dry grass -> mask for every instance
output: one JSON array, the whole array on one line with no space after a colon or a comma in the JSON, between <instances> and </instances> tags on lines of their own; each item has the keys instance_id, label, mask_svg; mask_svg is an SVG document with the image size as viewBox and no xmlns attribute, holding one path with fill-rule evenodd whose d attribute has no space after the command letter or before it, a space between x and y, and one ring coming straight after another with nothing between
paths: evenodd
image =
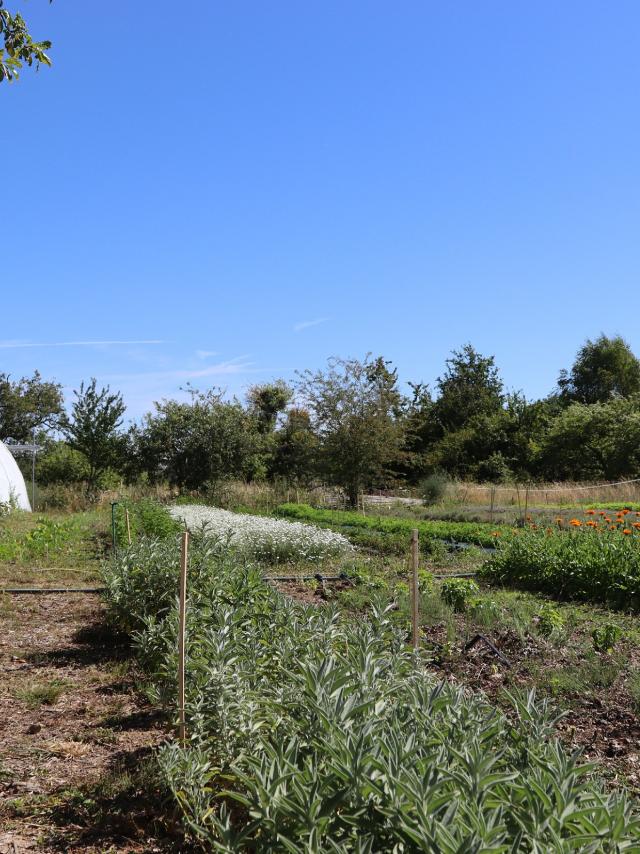
<instances>
[{"instance_id":1,"label":"dry grass","mask_svg":"<svg viewBox=\"0 0 640 854\"><path fill-rule=\"evenodd\" d=\"M447 502L485 506L490 506L492 490L494 490L494 501L496 505L511 505L517 507L526 503L530 506L574 504L588 504L602 502L640 502L640 483L629 483L617 485L576 482L560 482L540 483L529 485L503 485L493 486L482 484L456 482L448 489Z\"/></svg>"}]
</instances>

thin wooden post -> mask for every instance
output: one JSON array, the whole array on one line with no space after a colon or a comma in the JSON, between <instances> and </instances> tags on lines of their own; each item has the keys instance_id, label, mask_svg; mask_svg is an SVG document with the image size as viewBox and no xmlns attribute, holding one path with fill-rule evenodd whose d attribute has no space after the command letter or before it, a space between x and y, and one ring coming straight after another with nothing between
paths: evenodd
<instances>
[{"instance_id":1,"label":"thin wooden post","mask_svg":"<svg viewBox=\"0 0 640 854\"><path fill-rule=\"evenodd\" d=\"M125 510L126 526L127 529L128 543L130 547L132 543L131 533L130 520L129 512L128 509Z\"/></svg>"},{"instance_id":2,"label":"thin wooden post","mask_svg":"<svg viewBox=\"0 0 640 854\"><path fill-rule=\"evenodd\" d=\"M496 487L492 485L490 493L490 522L493 523L494 511L495 488Z\"/></svg>"},{"instance_id":3,"label":"thin wooden post","mask_svg":"<svg viewBox=\"0 0 640 854\"><path fill-rule=\"evenodd\" d=\"M419 646L419 588L418 575L419 553L419 535L417 529L413 529L411 547L412 571L410 588L411 592L412 634L412 645L416 651Z\"/></svg>"},{"instance_id":4,"label":"thin wooden post","mask_svg":"<svg viewBox=\"0 0 640 854\"><path fill-rule=\"evenodd\" d=\"M179 598L179 625L178 648L178 701L179 723L179 738L184 747L186 740L185 711L185 638L187 571L188 559L189 532L185 531L182 535Z\"/></svg>"}]
</instances>

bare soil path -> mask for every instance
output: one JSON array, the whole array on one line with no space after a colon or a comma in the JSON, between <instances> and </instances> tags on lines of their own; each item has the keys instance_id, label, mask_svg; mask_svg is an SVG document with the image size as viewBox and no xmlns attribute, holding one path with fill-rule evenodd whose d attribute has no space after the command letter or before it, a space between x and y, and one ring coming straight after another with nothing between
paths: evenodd
<instances>
[{"instance_id":1,"label":"bare soil path","mask_svg":"<svg viewBox=\"0 0 640 854\"><path fill-rule=\"evenodd\" d=\"M0 854L21 854L25 852L152 852L176 850L155 821L161 795L155 788L151 755L154 747L166 738L162 720L135 688L135 674L126 643L107 630L99 596L87 594L22 595L0 596Z\"/></svg>"}]
</instances>

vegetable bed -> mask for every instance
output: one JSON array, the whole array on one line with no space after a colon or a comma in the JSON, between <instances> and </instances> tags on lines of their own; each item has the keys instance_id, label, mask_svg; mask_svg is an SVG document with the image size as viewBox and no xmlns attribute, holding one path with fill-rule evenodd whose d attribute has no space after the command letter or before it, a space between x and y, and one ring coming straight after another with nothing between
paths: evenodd
<instances>
[{"instance_id":1,"label":"vegetable bed","mask_svg":"<svg viewBox=\"0 0 640 854\"><path fill-rule=\"evenodd\" d=\"M470 543L485 547L495 546L497 538L511 535L513 528L505 526L496 526L484 523L415 520L398 518L367 516L351 511L320 510L307 505L291 503L280 505L276 512L280 515L290 519L303 520L318 525L325 525L348 534L349 528L391 535L402 535L410 538L413 529L417 529L421 537L427 539L438 539L454 543Z\"/></svg>"},{"instance_id":2,"label":"vegetable bed","mask_svg":"<svg viewBox=\"0 0 640 854\"><path fill-rule=\"evenodd\" d=\"M341 618L334 610L295 605L261 581L261 567L246 561L206 536L192 538L187 645L187 745L170 744L160 751L159 765L191 834L205 851L412 852L589 852L638 850L640 815L624 794L607 794L575 757L567 754L553 737L554 718L544 705L537 706L531 697L513 697L512 721L496 711L481 696L469 694L428 674L383 612L359 622ZM153 696L175 715L177 542L142 541L119 557L107 570L107 598L113 619L128 630L137 629L137 650L151 681Z\"/></svg>"}]
</instances>

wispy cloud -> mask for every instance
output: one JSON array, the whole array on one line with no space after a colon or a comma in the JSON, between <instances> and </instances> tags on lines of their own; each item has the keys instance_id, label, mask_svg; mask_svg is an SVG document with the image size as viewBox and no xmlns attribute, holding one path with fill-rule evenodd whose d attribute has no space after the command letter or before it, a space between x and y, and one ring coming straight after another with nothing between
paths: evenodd
<instances>
[{"instance_id":1,"label":"wispy cloud","mask_svg":"<svg viewBox=\"0 0 640 854\"><path fill-rule=\"evenodd\" d=\"M260 370L256 367L254 362L248 361L249 355L242 355L229 360L195 369L178 369L166 371L156 371L140 373L114 374L104 378L110 381L119 381L123 380L136 381L144 380L179 381L198 379L210 377L249 373Z\"/></svg>"},{"instance_id":2,"label":"wispy cloud","mask_svg":"<svg viewBox=\"0 0 640 854\"><path fill-rule=\"evenodd\" d=\"M143 345L159 345L169 343L163 340L149 339L144 339L140 340L86 340L80 341L46 342L22 341L18 340L0 341L0 349L37 348L60 347L80 347L103 346L120 346Z\"/></svg>"},{"instance_id":3,"label":"wispy cloud","mask_svg":"<svg viewBox=\"0 0 640 854\"><path fill-rule=\"evenodd\" d=\"M217 351L203 350L197 350L196 353L197 357L202 360L213 357L218 355Z\"/></svg>"},{"instance_id":4,"label":"wispy cloud","mask_svg":"<svg viewBox=\"0 0 640 854\"><path fill-rule=\"evenodd\" d=\"M321 324L327 321L328 319L327 317L323 317L312 320L299 322L294 325L293 329L296 333L308 328L316 326Z\"/></svg>"}]
</instances>

